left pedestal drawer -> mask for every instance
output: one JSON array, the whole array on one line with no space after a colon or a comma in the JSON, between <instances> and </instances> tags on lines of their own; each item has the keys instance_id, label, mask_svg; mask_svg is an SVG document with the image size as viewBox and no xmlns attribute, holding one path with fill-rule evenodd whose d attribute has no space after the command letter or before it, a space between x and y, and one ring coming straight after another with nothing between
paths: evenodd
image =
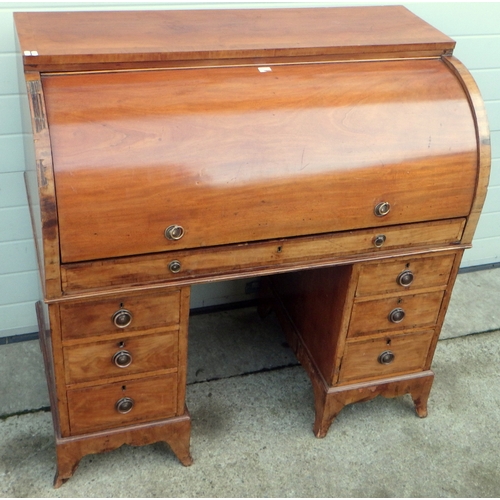
<instances>
[{"instance_id":1,"label":"left pedestal drawer","mask_svg":"<svg viewBox=\"0 0 500 500\"><path fill-rule=\"evenodd\" d=\"M164 369L177 368L178 360L178 330L148 335L139 335L131 337L122 337L84 344L64 346L64 361L66 380L67 385L110 377L126 377L131 374L157 371Z\"/></svg>"},{"instance_id":2,"label":"left pedestal drawer","mask_svg":"<svg viewBox=\"0 0 500 500\"><path fill-rule=\"evenodd\" d=\"M67 394L70 426L72 435L80 434L137 423L156 420L171 417L176 414L177 400L177 373L172 373L159 376L95 386L68 390Z\"/></svg>"},{"instance_id":3,"label":"left pedestal drawer","mask_svg":"<svg viewBox=\"0 0 500 500\"><path fill-rule=\"evenodd\" d=\"M180 320L180 293L177 289L167 293L143 292L142 294L132 293L117 294L113 297L90 300L77 300L61 304L60 308L61 322L61 333L64 340L88 338L99 335L126 332L147 331L151 332L156 329L178 324Z\"/></svg>"}]
</instances>

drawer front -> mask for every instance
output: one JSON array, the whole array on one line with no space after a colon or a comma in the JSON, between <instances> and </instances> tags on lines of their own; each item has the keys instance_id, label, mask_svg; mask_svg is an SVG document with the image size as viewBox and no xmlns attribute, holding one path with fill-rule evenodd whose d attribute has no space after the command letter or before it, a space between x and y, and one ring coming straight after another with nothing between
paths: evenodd
<instances>
[{"instance_id":1,"label":"drawer front","mask_svg":"<svg viewBox=\"0 0 500 500\"><path fill-rule=\"evenodd\" d=\"M196 248L468 216L477 178L477 139L470 105L459 81L440 59L404 61L278 65L262 74L254 66L84 74L47 75L42 78L49 127L56 185L62 262L67 263L166 251ZM375 206L387 201L392 209L385 215L375 213ZM174 233L172 238L165 238L165 229L178 225L185 229Z\"/></svg>"},{"instance_id":2,"label":"drawer front","mask_svg":"<svg viewBox=\"0 0 500 500\"><path fill-rule=\"evenodd\" d=\"M429 348L434 334L433 329L419 332L401 335L392 335L359 341L351 341L346 344L339 377L339 383L351 382L415 372L424 369Z\"/></svg>"},{"instance_id":3,"label":"drawer front","mask_svg":"<svg viewBox=\"0 0 500 500\"><path fill-rule=\"evenodd\" d=\"M423 326L434 326L437 320L444 292L436 292L401 296L360 302L356 302L353 307L348 336L352 337L363 336L378 331L400 330L406 328L415 328Z\"/></svg>"},{"instance_id":4,"label":"drawer front","mask_svg":"<svg viewBox=\"0 0 500 500\"><path fill-rule=\"evenodd\" d=\"M428 257L411 257L404 259L392 260L388 262L380 262L373 264L366 264L362 266L356 292L357 297L382 294L394 292L401 292L447 285L455 257L455 253Z\"/></svg>"},{"instance_id":5,"label":"drawer front","mask_svg":"<svg viewBox=\"0 0 500 500\"><path fill-rule=\"evenodd\" d=\"M322 235L239 245L230 245L214 248L172 252L144 257L113 259L92 263L71 264L62 266L63 289L67 293L95 289L131 283L190 282L219 275L241 277L246 273L254 275L258 272L264 273L268 270L302 268L342 261L357 255L375 256L394 249L414 248L417 242L425 242L425 245L446 246L460 241L464 225L464 219L449 220ZM374 242L377 235L384 235L385 241L381 247L375 247ZM170 269L174 261L179 265L173 273Z\"/></svg>"},{"instance_id":6,"label":"drawer front","mask_svg":"<svg viewBox=\"0 0 500 500\"><path fill-rule=\"evenodd\" d=\"M78 389L74 389L67 392L71 435L75 435L110 428L118 427L130 424L172 417L176 414L177 398L177 375L173 373L167 375ZM132 407L130 403L124 398L130 398L132 402ZM121 409L125 414L117 410L118 405Z\"/></svg>"},{"instance_id":7,"label":"drawer front","mask_svg":"<svg viewBox=\"0 0 500 500\"><path fill-rule=\"evenodd\" d=\"M116 376L122 377L133 373L148 372L178 367L178 331L120 339L73 346L64 347L64 357L66 377L66 383L70 384Z\"/></svg>"},{"instance_id":8,"label":"drawer front","mask_svg":"<svg viewBox=\"0 0 500 500\"><path fill-rule=\"evenodd\" d=\"M163 327L178 324L180 315L180 294L177 290L166 294L160 294L126 295L108 299L101 299L97 301L74 302L61 304L60 308L62 339L75 339L111 333L125 333ZM113 319L118 312L126 310L130 313L130 325L123 327L116 326ZM121 317L117 317L117 322L123 326L129 315L121 313Z\"/></svg>"}]
</instances>

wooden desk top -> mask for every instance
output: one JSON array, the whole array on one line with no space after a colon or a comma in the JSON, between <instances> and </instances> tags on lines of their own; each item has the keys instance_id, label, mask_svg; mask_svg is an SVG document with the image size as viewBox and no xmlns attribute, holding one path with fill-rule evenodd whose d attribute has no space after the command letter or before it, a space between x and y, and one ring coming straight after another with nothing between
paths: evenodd
<instances>
[{"instance_id":1,"label":"wooden desk top","mask_svg":"<svg viewBox=\"0 0 500 500\"><path fill-rule=\"evenodd\" d=\"M313 56L334 59L360 59L378 57L431 56L449 55L455 46L455 42L401 6L369 6L371 7L284 9L162 11L155 10L136 12L132 11L68 12L21 12L14 15L25 64L32 69L41 70L54 69L59 65L87 65L89 69L97 64L122 64L175 61L217 60L259 58L274 59Z\"/></svg>"}]
</instances>

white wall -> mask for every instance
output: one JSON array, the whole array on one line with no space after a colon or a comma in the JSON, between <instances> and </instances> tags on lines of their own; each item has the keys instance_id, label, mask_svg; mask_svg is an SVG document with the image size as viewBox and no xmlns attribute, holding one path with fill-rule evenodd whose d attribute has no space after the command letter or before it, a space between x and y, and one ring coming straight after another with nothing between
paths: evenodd
<instances>
[{"instance_id":1,"label":"white wall","mask_svg":"<svg viewBox=\"0 0 500 500\"><path fill-rule=\"evenodd\" d=\"M35 255L23 178L24 162L16 64L15 41L12 12L23 10L104 10L133 9L280 7L360 5L364 3L316 2L204 2L163 2L159 3L123 2L106 3L40 2L0 2L0 338L37 331L34 304L38 297L38 280ZM370 4L402 3L419 16L457 41L456 55L469 69L476 79L485 100L491 128L493 157L492 173L487 201L478 226L473 249L466 252L463 262L464 267L500 262L500 22L500 3L460 2L446 3L409 3L384 1ZM244 281L194 287L192 306L197 307L246 298Z\"/></svg>"}]
</instances>

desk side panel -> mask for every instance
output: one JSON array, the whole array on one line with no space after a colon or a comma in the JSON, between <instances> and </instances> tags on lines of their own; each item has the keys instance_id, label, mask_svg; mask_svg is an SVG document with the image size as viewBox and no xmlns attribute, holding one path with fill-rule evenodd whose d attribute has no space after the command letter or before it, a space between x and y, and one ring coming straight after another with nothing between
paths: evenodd
<instances>
[{"instance_id":1,"label":"desk side panel","mask_svg":"<svg viewBox=\"0 0 500 500\"><path fill-rule=\"evenodd\" d=\"M25 179L33 231L37 253L38 263L44 299L52 299L61 296L61 282L56 200L55 193L49 132L46 117L43 93L39 74L34 72L27 72L22 77L22 82L26 85L22 90L23 115L26 117L24 127L24 141L26 168Z\"/></svg>"},{"instance_id":2,"label":"desk side panel","mask_svg":"<svg viewBox=\"0 0 500 500\"><path fill-rule=\"evenodd\" d=\"M468 98L475 123L477 139L477 151L478 173L474 201L464 232L463 239L463 244L471 244L486 197L490 174L491 166L491 142L489 126L485 106L478 87L472 76L465 66L457 59L453 57L446 57L444 60L455 74L461 83Z\"/></svg>"},{"instance_id":3,"label":"desk side panel","mask_svg":"<svg viewBox=\"0 0 500 500\"><path fill-rule=\"evenodd\" d=\"M294 330L299 339L299 344L303 345L307 351L310 360L327 385L332 385L338 376L342 354L352 306L354 292L359 271L357 266L343 266L289 273L272 276L271 281L273 290L287 315Z\"/></svg>"}]
</instances>

